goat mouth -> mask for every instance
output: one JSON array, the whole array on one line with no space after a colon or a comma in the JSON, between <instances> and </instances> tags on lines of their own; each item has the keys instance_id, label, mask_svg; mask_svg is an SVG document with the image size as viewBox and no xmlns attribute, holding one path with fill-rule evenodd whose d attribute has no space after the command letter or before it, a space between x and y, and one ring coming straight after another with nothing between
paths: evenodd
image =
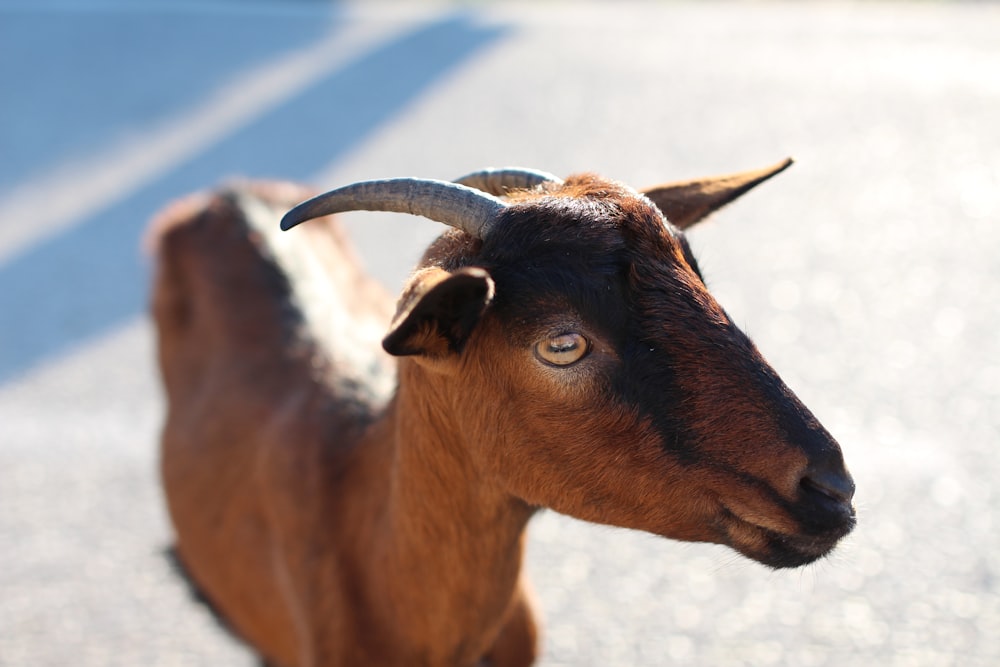
<instances>
[{"instance_id":1,"label":"goat mouth","mask_svg":"<svg viewBox=\"0 0 1000 667\"><path fill-rule=\"evenodd\" d=\"M724 536L723 542L740 553L769 567L777 569L798 567L809 564L829 554L840 540L852 530L855 524L854 514L838 526L818 532L785 533L744 519L728 508L722 506L719 524Z\"/></svg>"}]
</instances>

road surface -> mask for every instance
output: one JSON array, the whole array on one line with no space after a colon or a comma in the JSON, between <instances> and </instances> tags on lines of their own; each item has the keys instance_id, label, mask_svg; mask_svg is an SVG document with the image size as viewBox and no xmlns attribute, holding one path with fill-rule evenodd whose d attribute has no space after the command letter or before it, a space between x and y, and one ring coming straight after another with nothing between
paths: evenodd
<instances>
[{"instance_id":1,"label":"road surface","mask_svg":"<svg viewBox=\"0 0 1000 667\"><path fill-rule=\"evenodd\" d=\"M834 556L804 570L771 572L720 547L682 544L545 514L533 524L528 563L548 618L543 665L605 665L976 667L1000 663L1000 205L1000 7L986 3L693 3L342 5L314 2L42 2L0 2L0 418L0 666L252 665L252 657L195 607L160 555L171 536L156 478L156 439L163 411L145 305L149 266L140 244L145 221L170 198L239 176L291 178L327 187L362 178L407 175L450 178L485 165L521 164L555 172L595 171L638 185L764 166L792 154L798 164L690 234L711 288L788 382L841 442L858 484L859 527ZM347 220L373 272L395 290L437 228L433 223L401 216L365 214Z\"/></svg>"}]
</instances>

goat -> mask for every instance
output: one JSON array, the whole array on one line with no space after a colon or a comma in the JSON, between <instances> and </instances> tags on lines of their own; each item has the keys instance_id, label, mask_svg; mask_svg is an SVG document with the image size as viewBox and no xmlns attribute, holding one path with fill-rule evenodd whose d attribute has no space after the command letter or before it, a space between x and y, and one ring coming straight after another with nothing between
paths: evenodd
<instances>
[{"instance_id":1,"label":"goat","mask_svg":"<svg viewBox=\"0 0 1000 667\"><path fill-rule=\"evenodd\" d=\"M356 183L300 203L283 218L282 227L348 210L392 210L425 216L452 226L429 247L392 313L389 297L360 268L333 218L312 223L285 235L276 230L281 213L313 193L287 183L252 183L180 201L161 214L151 228L158 258L152 300L168 412L162 438L162 477L180 558L196 585L233 629L273 665L529 665L536 659L539 641L531 590L521 570L527 522L544 506L587 521L637 529L679 540L721 543L772 568L801 566L826 555L854 527L853 485L838 444L791 392L708 292L682 231L790 164L788 160L770 169L636 190L590 173L563 179L531 170L486 170L452 182L406 179Z\"/></svg>"}]
</instances>

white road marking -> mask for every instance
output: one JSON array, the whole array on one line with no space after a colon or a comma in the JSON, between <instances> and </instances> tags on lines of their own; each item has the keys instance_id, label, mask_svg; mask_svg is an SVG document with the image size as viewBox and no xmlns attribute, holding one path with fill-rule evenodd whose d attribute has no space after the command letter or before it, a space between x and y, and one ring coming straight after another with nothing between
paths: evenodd
<instances>
[{"instance_id":1,"label":"white road marking","mask_svg":"<svg viewBox=\"0 0 1000 667\"><path fill-rule=\"evenodd\" d=\"M0 220L17 220L18 224L0 225L0 263L28 247L65 230L130 192L153 180L276 107L361 54L375 50L412 25L401 22L364 22L351 25L349 30L334 29L328 37L237 77L187 113L179 115L158 127L151 127L141 138L124 141L84 160L62 164L46 177L18 186L5 198L0 200Z\"/></svg>"}]
</instances>

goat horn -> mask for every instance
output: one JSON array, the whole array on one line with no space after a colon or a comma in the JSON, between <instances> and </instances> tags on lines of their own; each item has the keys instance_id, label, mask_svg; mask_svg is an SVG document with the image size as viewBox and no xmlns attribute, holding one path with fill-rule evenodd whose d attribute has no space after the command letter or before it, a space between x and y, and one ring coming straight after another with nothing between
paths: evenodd
<instances>
[{"instance_id":1,"label":"goat horn","mask_svg":"<svg viewBox=\"0 0 1000 667\"><path fill-rule=\"evenodd\" d=\"M488 168L470 173L458 178L453 182L471 187L496 196L501 196L512 190L532 189L544 183L562 184L563 180L550 173L533 169L513 167L505 168Z\"/></svg>"},{"instance_id":2,"label":"goat horn","mask_svg":"<svg viewBox=\"0 0 1000 667\"><path fill-rule=\"evenodd\" d=\"M477 238L483 238L506 205L496 197L464 185L431 179L397 178L357 182L325 193L301 203L284 215L280 226L283 231L309 219L342 212L358 210L399 212L422 216L462 230Z\"/></svg>"}]
</instances>

